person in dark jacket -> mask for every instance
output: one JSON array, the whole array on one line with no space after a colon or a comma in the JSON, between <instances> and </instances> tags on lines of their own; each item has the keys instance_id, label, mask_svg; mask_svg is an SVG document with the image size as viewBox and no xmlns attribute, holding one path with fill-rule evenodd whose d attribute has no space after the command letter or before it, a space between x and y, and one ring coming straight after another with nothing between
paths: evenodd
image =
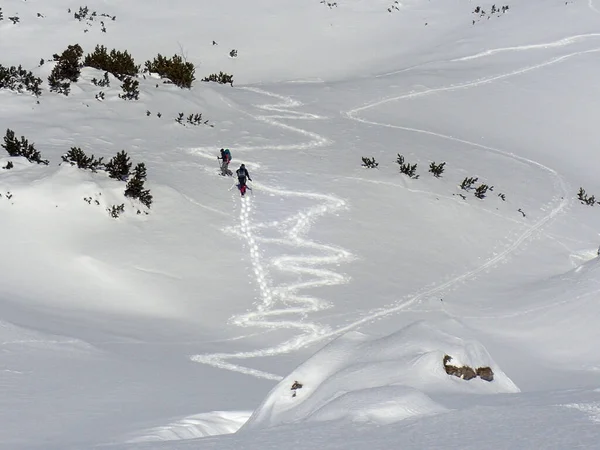
<instances>
[{"instance_id":1,"label":"person in dark jacket","mask_svg":"<svg viewBox=\"0 0 600 450\"><path fill-rule=\"evenodd\" d=\"M240 168L236 171L236 174L238 178L240 188L241 187L245 187L246 185L246 179L250 180L248 181L252 181L252 180L244 164L241 164Z\"/></svg>"}]
</instances>

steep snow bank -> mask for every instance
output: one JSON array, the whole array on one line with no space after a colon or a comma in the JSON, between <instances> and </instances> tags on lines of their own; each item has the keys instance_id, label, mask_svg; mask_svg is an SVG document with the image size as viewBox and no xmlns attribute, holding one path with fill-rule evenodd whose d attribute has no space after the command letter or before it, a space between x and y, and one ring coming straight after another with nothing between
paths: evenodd
<instances>
[{"instance_id":1,"label":"steep snow bank","mask_svg":"<svg viewBox=\"0 0 600 450\"><path fill-rule=\"evenodd\" d=\"M483 394L520 392L518 388L496 364L483 346L477 342L464 340L424 322L418 322L386 337L374 339L357 332L347 334L328 345L299 367L277 385L253 414L241 430L251 430L298 422L332 420L357 421L381 424L389 424L409 417L429 415L447 410L431 399L427 394L440 393L472 393ZM475 367L488 366L493 369L495 375L493 383L478 378L468 381L446 375L442 362L445 354L453 355L453 361ZM292 390L293 383L300 383L302 387Z\"/></svg>"}]
</instances>

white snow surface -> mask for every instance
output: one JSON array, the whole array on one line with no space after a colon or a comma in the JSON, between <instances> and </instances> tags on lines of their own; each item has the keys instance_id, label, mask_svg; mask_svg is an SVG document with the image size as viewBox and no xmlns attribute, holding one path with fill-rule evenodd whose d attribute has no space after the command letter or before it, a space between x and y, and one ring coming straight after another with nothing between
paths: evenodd
<instances>
[{"instance_id":1,"label":"white snow surface","mask_svg":"<svg viewBox=\"0 0 600 450\"><path fill-rule=\"evenodd\" d=\"M314 0L232 0L228 2L88 0L86 6L61 0L1 0L0 66L20 65L43 80L41 97L0 88L0 133L9 128L35 145L49 165L38 165L0 150L0 449L339 449L598 448L600 429L599 277L600 209L577 200L578 188L600 196L598 175L600 0L510 0L508 11L491 14L492 4L461 0L338 0L336 4ZM180 55L196 67L193 88L181 89L152 74L139 75L139 101L121 100L121 82L111 74L108 88L93 84L104 72L84 66L68 97L49 91L47 79L55 64L52 55L77 42L87 55L98 45L129 51L140 66L157 55ZM149 210L123 194L126 183L63 163L61 157L73 146L107 161L120 150L146 165L153 204ZM242 199L232 178L219 176L217 155L222 146L232 149L232 170L244 162L252 176L251 191ZM447 375L441 362L447 353L455 365L493 368L494 381L465 380ZM482 200L459 186L466 176L493 187ZM200 81L219 70L235 75L233 86ZM417 166L418 180L398 173L397 155ZM177 124L176 116L203 113L204 125ZM430 163L447 162L440 179L428 173ZM380 165L375 170L361 167L361 157L374 157ZM84 6L96 14L81 21L73 16ZM113 219L106 210L122 203L125 213Z\"/></svg>"}]
</instances>

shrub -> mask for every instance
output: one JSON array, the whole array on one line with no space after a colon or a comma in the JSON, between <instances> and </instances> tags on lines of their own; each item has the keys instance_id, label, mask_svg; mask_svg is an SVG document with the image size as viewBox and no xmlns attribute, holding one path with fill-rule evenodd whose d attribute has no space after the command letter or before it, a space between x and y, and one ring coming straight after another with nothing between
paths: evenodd
<instances>
[{"instance_id":1,"label":"shrub","mask_svg":"<svg viewBox=\"0 0 600 450\"><path fill-rule=\"evenodd\" d=\"M376 162L374 157L370 158L366 157L362 157L362 166L368 168L376 168L378 167L378 163Z\"/></svg>"},{"instance_id":2,"label":"shrub","mask_svg":"<svg viewBox=\"0 0 600 450\"><path fill-rule=\"evenodd\" d=\"M117 218L121 215L120 214L124 212L124 204L120 204L122 205L114 205L110 208L106 208L109 214L112 218Z\"/></svg>"},{"instance_id":3,"label":"shrub","mask_svg":"<svg viewBox=\"0 0 600 450\"><path fill-rule=\"evenodd\" d=\"M181 56L175 55L171 58L163 57L160 53L153 61L146 61L145 68L148 72L159 74L162 78L167 78L174 84L181 88L191 88L192 84L195 79L195 69L193 64L184 61Z\"/></svg>"},{"instance_id":4,"label":"shrub","mask_svg":"<svg viewBox=\"0 0 600 450\"><path fill-rule=\"evenodd\" d=\"M103 158L95 159L93 154L89 157L85 155L81 148L76 147L72 147L67 154L62 156L62 160L73 165L77 165L78 168L83 169L89 169L95 172L98 170L102 170L104 166L102 162Z\"/></svg>"},{"instance_id":5,"label":"shrub","mask_svg":"<svg viewBox=\"0 0 600 450\"><path fill-rule=\"evenodd\" d=\"M9 170L13 168L14 166L13 162L12 161L8 161L6 165L7 166L1 167L4 169Z\"/></svg>"},{"instance_id":6,"label":"shrub","mask_svg":"<svg viewBox=\"0 0 600 450\"><path fill-rule=\"evenodd\" d=\"M135 65L133 57L126 51L123 52L112 49L109 54L106 47L101 45L97 45L94 51L86 56L83 62L83 66L90 67L109 72L122 81L128 76L135 76L139 71L139 66Z\"/></svg>"},{"instance_id":7,"label":"shrub","mask_svg":"<svg viewBox=\"0 0 600 450\"><path fill-rule=\"evenodd\" d=\"M409 163L405 163L405 160L403 156L399 154L397 154L397 161L395 161L399 164L400 168L400 172L414 179L418 179L420 177L416 173L417 164L410 165Z\"/></svg>"},{"instance_id":8,"label":"shrub","mask_svg":"<svg viewBox=\"0 0 600 450\"><path fill-rule=\"evenodd\" d=\"M596 202L595 200L595 196L593 195L589 198L585 190L581 186L580 189L578 193L578 199L582 202L580 203L585 204L590 206L594 206Z\"/></svg>"},{"instance_id":9,"label":"shrub","mask_svg":"<svg viewBox=\"0 0 600 450\"><path fill-rule=\"evenodd\" d=\"M130 77L128 77L123 80L122 88L123 90L123 94L119 94L119 97L125 100L139 100L139 81L135 80Z\"/></svg>"},{"instance_id":10,"label":"shrub","mask_svg":"<svg viewBox=\"0 0 600 450\"><path fill-rule=\"evenodd\" d=\"M95 79L97 78L92 78L91 82L96 86L103 87L110 87L110 81L108 76L108 72L105 72L103 77L101 80Z\"/></svg>"},{"instance_id":11,"label":"shrub","mask_svg":"<svg viewBox=\"0 0 600 450\"><path fill-rule=\"evenodd\" d=\"M489 186L486 184L480 184L475 190L474 194L477 198L481 199L485 198L486 194L487 190L488 192Z\"/></svg>"},{"instance_id":12,"label":"shrub","mask_svg":"<svg viewBox=\"0 0 600 450\"><path fill-rule=\"evenodd\" d=\"M9 69L0 65L0 89L9 89L21 93L25 90L39 97L41 94L40 86L42 81L39 77L35 77L31 71L26 71L20 64L18 67L12 66Z\"/></svg>"},{"instance_id":13,"label":"shrub","mask_svg":"<svg viewBox=\"0 0 600 450\"><path fill-rule=\"evenodd\" d=\"M69 45L67 49L60 55L54 53L53 58L57 63L53 69L48 79L50 87L50 91L68 95L70 91L70 82L76 82L80 75L80 59L83 54L82 48L77 44L73 45Z\"/></svg>"},{"instance_id":14,"label":"shrub","mask_svg":"<svg viewBox=\"0 0 600 450\"><path fill-rule=\"evenodd\" d=\"M238 53L236 49L232 49L229 54L230 57L233 58L237 57Z\"/></svg>"},{"instance_id":15,"label":"shrub","mask_svg":"<svg viewBox=\"0 0 600 450\"><path fill-rule=\"evenodd\" d=\"M105 168L108 173L110 178L119 179L117 180L125 181L128 177L130 173L132 163L131 165L130 159L127 154L123 149L105 165Z\"/></svg>"},{"instance_id":16,"label":"shrub","mask_svg":"<svg viewBox=\"0 0 600 450\"><path fill-rule=\"evenodd\" d=\"M150 194L150 190L144 189L144 184L146 180L146 169L144 163L138 163L134 169L133 175L127 184L125 191L125 196L136 199L137 199L149 209L152 202L152 195Z\"/></svg>"},{"instance_id":17,"label":"shrub","mask_svg":"<svg viewBox=\"0 0 600 450\"><path fill-rule=\"evenodd\" d=\"M4 144L0 145L8 152L9 155L14 157L19 156L25 157L28 161L46 165L50 164L48 160L42 160L40 152L34 147L34 144L30 144L26 138L22 135L20 141L16 139L15 134L13 130L8 129L4 138Z\"/></svg>"},{"instance_id":18,"label":"shrub","mask_svg":"<svg viewBox=\"0 0 600 450\"><path fill-rule=\"evenodd\" d=\"M436 178L439 178L444 171L444 167L446 163L446 162L441 163L436 165L433 161L430 165L429 172L433 174Z\"/></svg>"},{"instance_id":19,"label":"shrub","mask_svg":"<svg viewBox=\"0 0 600 450\"><path fill-rule=\"evenodd\" d=\"M221 71L219 74L212 74L201 80L204 82L216 82L220 84L229 84L233 87L233 75L230 75L225 73Z\"/></svg>"},{"instance_id":20,"label":"shrub","mask_svg":"<svg viewBox=\"0 0 600 450\"><path fill-rule=\"evenodd\" d=\"M464 190L468 190L472 188L474 183L476 183L478 181L478 177L465 177L460 186L460 188Z\"/></svg>"}]
</instances>

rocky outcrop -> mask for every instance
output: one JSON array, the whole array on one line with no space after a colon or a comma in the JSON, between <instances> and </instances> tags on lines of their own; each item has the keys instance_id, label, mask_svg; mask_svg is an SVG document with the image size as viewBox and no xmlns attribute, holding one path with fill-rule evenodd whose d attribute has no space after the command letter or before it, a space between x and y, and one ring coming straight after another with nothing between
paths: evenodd
<instances>
[{"instance_id":1,"label":"rocky outcrop","mask_svg":"<svg viewBox=\"0 0 600 450\"><path fill-rule=\"evenodd\" d=\"M446 354L443 359L443 363L446 373L449 375L455 376L465 380L470 380L474 378L479 377L484 380L489 382L493 381L494 374L490 367L481 367L474 369L468 366L456 366L451 364L452 357Z\"/></svg>"}]
</instances>

